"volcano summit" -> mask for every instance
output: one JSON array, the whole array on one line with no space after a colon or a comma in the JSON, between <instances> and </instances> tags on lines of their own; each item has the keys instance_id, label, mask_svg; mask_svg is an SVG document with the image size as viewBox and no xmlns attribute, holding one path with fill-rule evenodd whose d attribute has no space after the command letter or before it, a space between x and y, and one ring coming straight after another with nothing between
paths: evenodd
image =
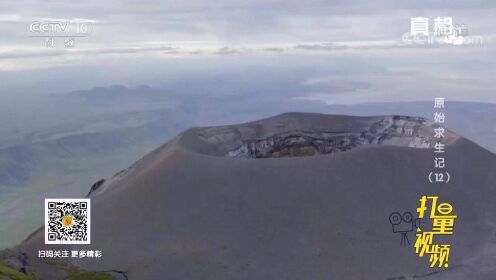
<instances>
[{"instance_id":1,"label":"volcano summit","mask_svg":"<svg viewBox=\"0 0 496 280\"><path fill-rule=\"evenodd\" d=\"M34 233L16 248L0 253L0 259L27 277L35 275L41 279L68 279L74 269L102 274L118 279L189 279L383 279L496 279L496 186L496 156L465 138L448 131L445 135L447 168L454 178L447 184L430 184L426 178L433 165L434 124L422 118L402 116L359 117L298 113L288 113L274 117L237 125L190 128L112 178L94 185L90 194L92 209L92 245L45 245L43 228ZM392 232L388 217L393 212L415 212L421 195L436 195L452 203L458 217L453 237L449 269L431 270L427 259L416 256L413 245L401 247L399 237ZM62 259L55 262L38 258L38 250L90 250L102 250L103 256L99 259Z\"/></svg>"}]
</instances>

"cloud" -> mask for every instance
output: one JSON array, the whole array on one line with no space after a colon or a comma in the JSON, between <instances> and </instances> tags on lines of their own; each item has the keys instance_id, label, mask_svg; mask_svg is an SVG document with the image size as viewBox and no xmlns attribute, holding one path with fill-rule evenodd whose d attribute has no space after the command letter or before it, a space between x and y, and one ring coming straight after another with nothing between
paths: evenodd
<instances>
[{"instance_id":1,"label":"cloud","mask_svg":"<svg viewBox=\"0 0 496 280\"><path fill-rule=\"evenodd\" d=\"M141 47L107 48L79 49L51 49L43 48L20 50L15 50L0 52L0 59L14 59L25 58L48 57L80 55L103 54L133 54L149 52L160 52L164 53L176 51L179 49L177 47L169 46L158 46L156 47Z\"/></svg>"},{"instance_id":2,"label":"cloud","mask_svg":"<svg viewBox=\"0 0 496 280\"><path fill-rule=\"evenodd\" d=\"M240 51L236 49L231 48L226 46L223 47L218 49L215 53L215 54L224 55L235 54L240 53Z\"/></svg>"},{"instance_id":3,"label":"cloud","mask_svg":"<svg viewBox=\"0 0 496 280\"><path fill-rule=\"evenodd\" d=\"M36 21L48 21L67 22L67 21L75 23L79 23L83 22L88 23L97 23L101 21L99 21L94 19L86 18L60 18L44 17L40 17L24 16L20 14L12 13L3 13L1 14L0 15L0 23L30 23Z\"/></svg>"},{"instance_id":4,"label":"cloud","mask_svg":"<svg viewBox=\"0 0 496 280\"><path fill-rule=\"evenodd\" d=\"M0 14L0 23L7 23L20 22L24 22L27 20L23 18L23 17L18 14Z\"/></svg>"},{"instance_id":5,"label":"cloud","mask_svg":"<svg viewBox=\"0 0 496 280\"><path fill-rule=\"evenodd\" d=\"M188 73L198 65L185 62L204 63L209 67L195 77L223 68L229 63L246 61L245 67L254 61L275 72L287 69L301 75L314 71L316 80L304 79L307 83L294 83L290 89L302 96L318 95L336 101L364 100L376 98L394 99L396 95L428 95L437 90L451 90L459 96L473 95L486 98L493 87L489 84L490 78L484 77L483 81L468 80L458 84L453 80L442 82L443 77L432 73L445 73L449 75L465 76L475 73L479 75L493 74L495 52L493 27L496 23L496 1L480 0L373 0L244 0L238 1L222 0L214 1L192 0L177 1L167 0L141 0L77 1L68 5L62 5L57 1L46 1L42 6L35 0L21 2L0 2L0 73L22 69L27 73L36 73L39 83L32 82L34 90L45 81L51 81L50 74L35 71L42 66L58 69L65 67L73 69L73 74L87 72L89 66L97 74L91 77L103 84L112 79L117 83L131 79L147 81L168 69L146 72L150 64L174 61L171 67ZM484 47L422 46L406 45L401 42L402 35L409 30L412 16L453 16L455 21L467 24L470 34L484 36ZM29 24L35 19L91 21L95 29L87 39L76 42L76 49L45 49L42 41L29 37ZM98 69L123 69L127 76L118 79L113 77L118 72ZM417 84L421 76L436 88L432 89ZM420 73L428 72L433 76L424 77ZM318 81L333 76L331 81ZM278 63L282 63L275 69L271 68ZM242 71L234 67L232 71ZM402 85L394 84L402 80Z\"/></svg>"},{"instance_id":6,"label":"cloud","mask_svg":"<svg viewBox=\"0 0 496 280\"><path fill-rule=\"evenodd\" d=\"M96 24L97 43L110 45L153 40L199 40L213 41L223 45L242 44L323 41L390 40L398 39L409 27L409 17L419 15L452 15L461 19L470 26L471 22L478 21L474 28L487 28L479 31L490 32L496 22L493 16L496 8L496 1L472 0L454 0L447 2L443 0L422 0L418 1L402 0L379 0L375 1L361 0L312 0L304 1L288 0L208 1L193 0L175 1L144 0L138 3L128 0L118 0L100 1L94 0L80 1L71 5L61 5L57 2L49 1L40 6L36 1L32 0L1 7L3 12L0 16L0 24L17 23L16 27L8 26L13 32L7 32L1 42L15 42L21 40L28 26L18 23L27 23L36 19L69 19L73 21L89 21Z\"/></svg>"}]
</instances>

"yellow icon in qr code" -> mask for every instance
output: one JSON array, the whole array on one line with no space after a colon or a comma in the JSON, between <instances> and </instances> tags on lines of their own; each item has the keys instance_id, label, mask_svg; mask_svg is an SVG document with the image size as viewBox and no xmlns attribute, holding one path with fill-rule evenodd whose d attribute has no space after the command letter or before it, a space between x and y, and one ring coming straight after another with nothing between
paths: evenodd
<instances>
[{"instance_id":1,"label":"yellow icon in qr code","mask_svg":"<svg viewBox=\"0 0 496 280\"><path fill-rule=\"evenodd\" d=\"M62 217L62 223L64 227L72 227L74 225L73 218L71 215L66 215Z\"/></svg>"},{"instance_id":2,"label":"yellow icon in qr code","mask_svg":"<svg viewBox=\"0 0 496 280\"><path fill-rule=\"evenodd\" d=\"M91 200L88 198L45 198L45 244L91 244L91 210Z\"/></svg>"}]
</instances>

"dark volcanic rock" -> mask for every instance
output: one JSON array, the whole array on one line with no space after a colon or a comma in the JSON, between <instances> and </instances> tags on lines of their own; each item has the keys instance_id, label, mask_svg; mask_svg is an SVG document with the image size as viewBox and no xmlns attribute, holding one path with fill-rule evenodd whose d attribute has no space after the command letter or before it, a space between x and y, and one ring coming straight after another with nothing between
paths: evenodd
<instances>
[{"instance_id":1,"label":"dark volcanic rock","mask_svg":"<svg viewBox=\"0 0 496 280\"><path fill-rule=\"evenodd\" d=\"M378 121L372 123L361 130L325 131L311 131L293 130L275 134L265 138L257 139L246 139L242 141L242 145L233 151L229 151L228 156L234 157L253 158L281 157L296 156L309 156L319 154L328 154L342 151L346 151L356 147L373 144L407 145L411 147L417 147L428 148L433 144L434 140L432 136L427 134L421 129L433 125L427 119L402 116L394 116L390 117L385 117Z\"/></svg>"}]
</instances>

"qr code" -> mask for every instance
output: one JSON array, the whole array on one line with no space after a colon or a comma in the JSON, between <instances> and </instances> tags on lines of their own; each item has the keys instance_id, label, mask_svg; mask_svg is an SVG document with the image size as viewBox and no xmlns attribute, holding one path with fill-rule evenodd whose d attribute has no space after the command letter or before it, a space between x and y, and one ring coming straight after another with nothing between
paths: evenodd
<instances>
[{"instance_id":1,"label":"qr code","mask_svg":"<svg viewBox=\"0 0 496 280\"><path fill-rule=\"evenodd\" d=\"M45 199L45 244L90 244L90 199Z\"/></svg>"}]
</instances>

